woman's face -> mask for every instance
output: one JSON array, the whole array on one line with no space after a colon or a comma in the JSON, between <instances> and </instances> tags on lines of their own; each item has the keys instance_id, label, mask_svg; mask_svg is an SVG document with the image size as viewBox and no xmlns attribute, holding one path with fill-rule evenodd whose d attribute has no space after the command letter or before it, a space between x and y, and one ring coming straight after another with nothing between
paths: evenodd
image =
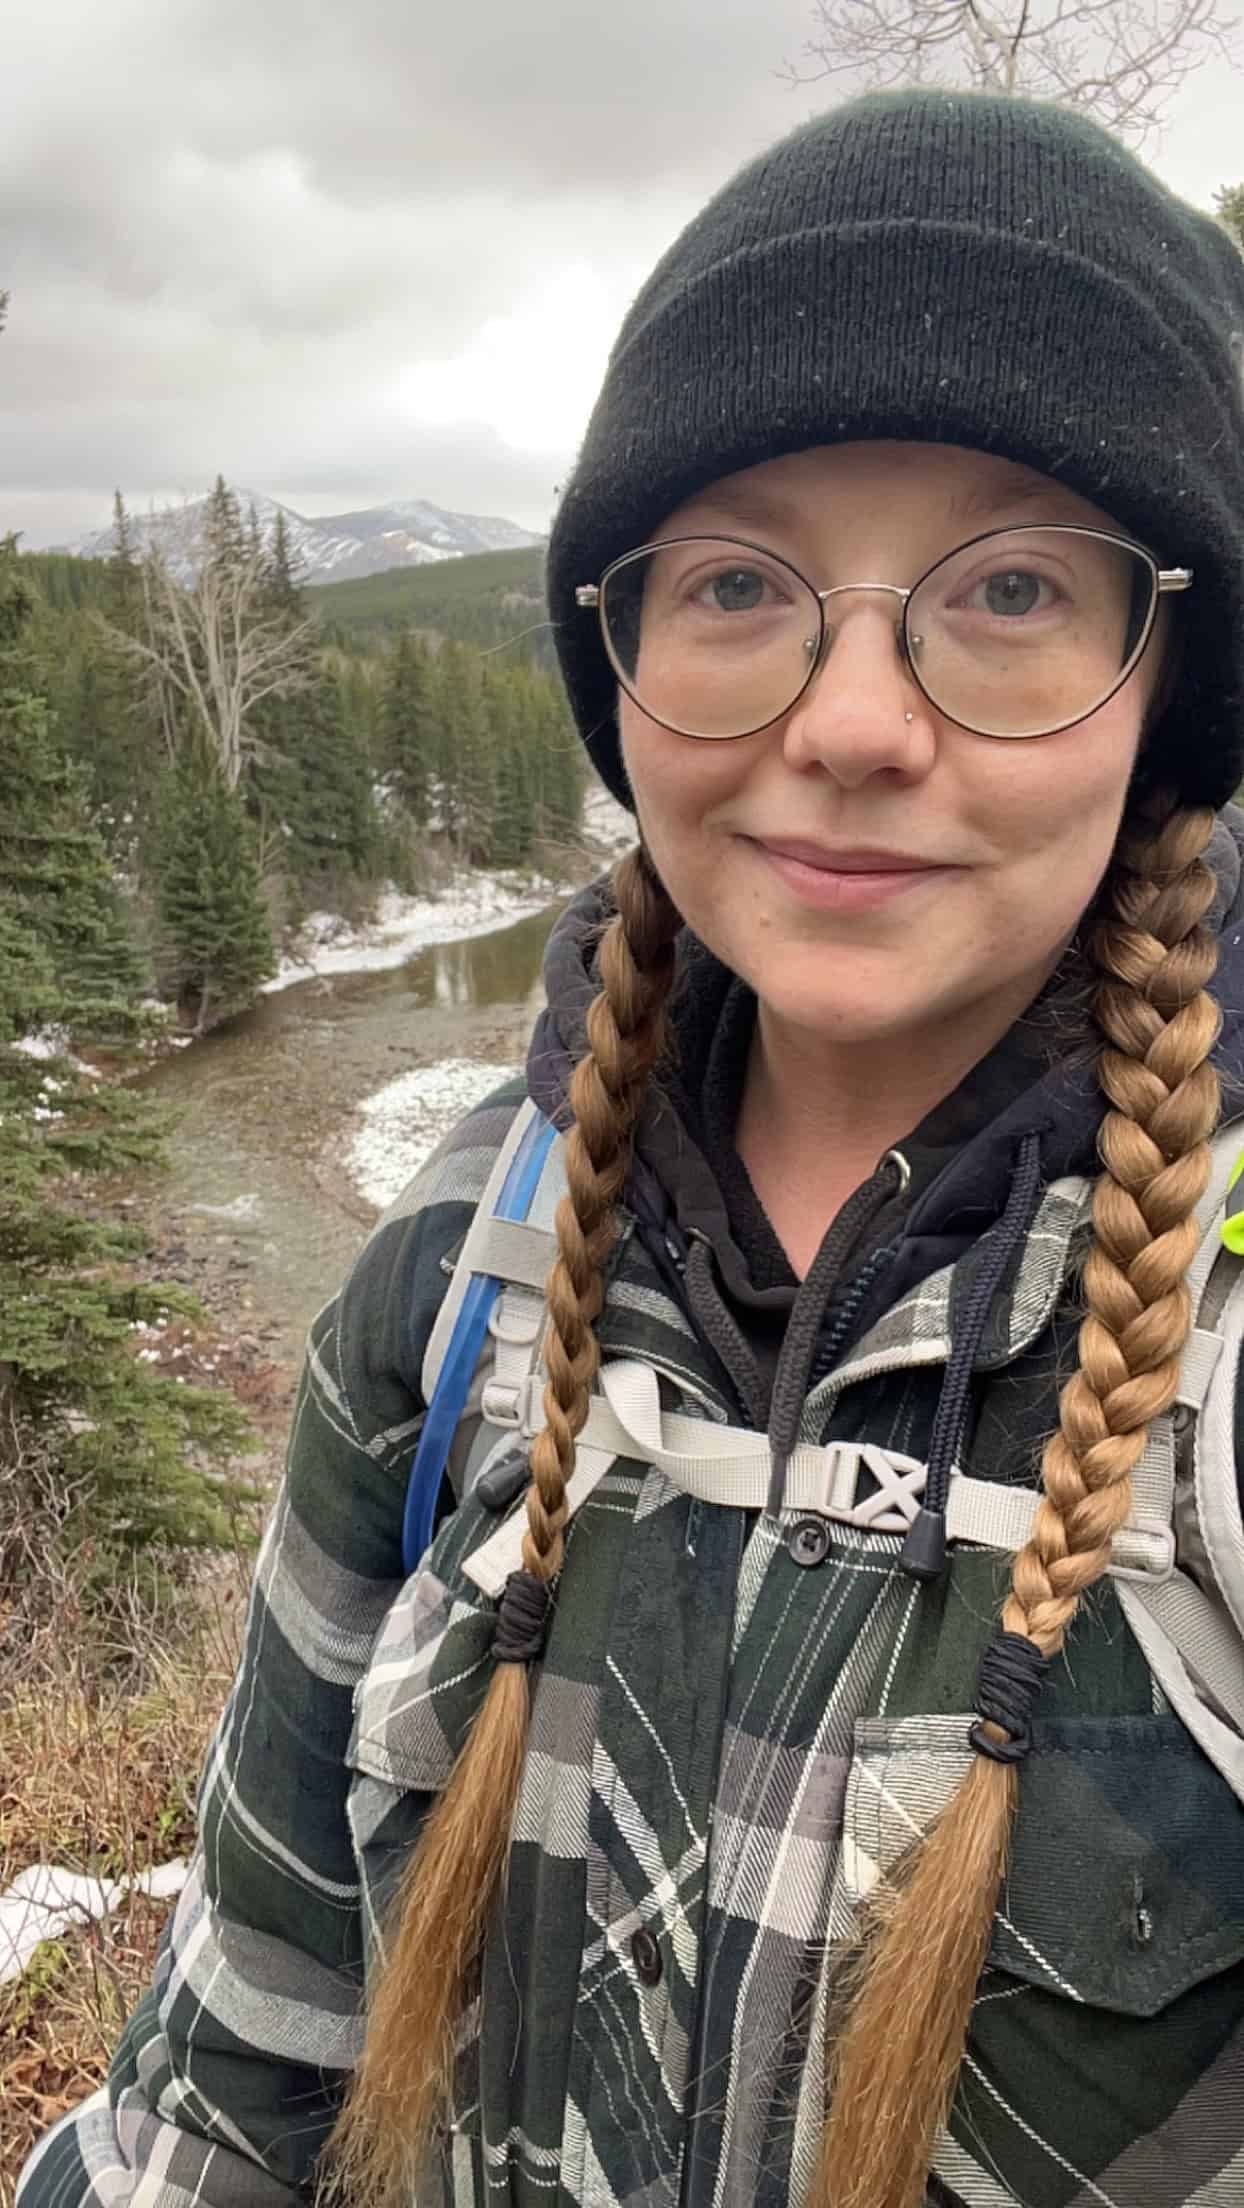
<instances>
[{"instance_id":1,"label":"woman's face","mask_svg":"<svg viewBox=\"0 0 1244 2208\"><path fill-rule=\"evenodd\" d=\"M708 741L672 734L622 694L619 707L623 752L644 839L671 897L694 932L754 989L769 1018L836 1042L880 1041L956 1022L1003 1032L1048 978L1099 883L1114 843L1161 654L1155 639L1121 690L1087 719L1052 735L1009 741L972 734L933 708L913 681L895 641L896 597L865 591L829 601L834 638L812 684L778 722L747 736ZM716 484L669 517L658 537L711 534L740 537L783 556L819 590L859 582L911 585L943 555L988 529L1064 522L1111 529L1111 519L1052 480L1008 461L956 447L886 442L818 448L751 468ZM1014 612L1040 620L1056 595L1025 582L1014 605L1004 583L970 595L969 616L996 622ZM735 582L724 613L745 603Z\"/></svg>"}]
</instances>

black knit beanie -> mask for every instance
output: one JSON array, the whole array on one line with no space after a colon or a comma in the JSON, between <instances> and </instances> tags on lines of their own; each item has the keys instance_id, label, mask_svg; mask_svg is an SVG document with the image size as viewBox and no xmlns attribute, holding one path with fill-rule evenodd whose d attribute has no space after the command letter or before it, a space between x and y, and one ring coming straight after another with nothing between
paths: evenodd
<instances>
[{"instance_id":1,"label":"black knit beanie","mask_svg":"<svg viewBox=\"0 0 1244 2208\"><path fill-rule=\"evenodd\" d=\"M911 439L969 446L1030 464L1098 504L1166 564L1192 566L1196 580L1178 606L1184 648L1175 696L1153 736L1145 764L1190 802L1224 803L1244 775L1244 260L1223 228L1174 197L1107 133L1084 118L1046 103L975 94L913 92L866 96L816 118L748 166L703 209L661 261L627 316L551 535L548 582L556 645L579 728L605 783L629 804L615 721L615 680L602 648L596 613L575 606L575 585L596 582L610 560L645 541L675 508L715 478L801 448L856 439Z\"/></svg>"}]
</instances>

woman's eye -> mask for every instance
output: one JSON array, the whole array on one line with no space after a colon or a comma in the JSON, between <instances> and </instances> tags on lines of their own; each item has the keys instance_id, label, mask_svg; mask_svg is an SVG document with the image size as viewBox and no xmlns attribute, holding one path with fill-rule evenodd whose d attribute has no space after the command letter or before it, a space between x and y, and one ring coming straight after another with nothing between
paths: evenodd
<instances>
[{"instance_id":1,"label":"woman's eye","mask_svg":"<svg viewBox=\"0 0 1244 2208\"><path fill-rule=\"evenodd\" d=\"M1027 615L1048 601L1040 595L1051 588L1046 579L1028 570L999 570L983 578L969 594L969 602L975 602L979 609L996 616L1011 617Z\"/></svg>"},{"instance_id":2,"label":"woman's eye","mask_svg":"<svg viewBox=\"0 0 1244 2208\"><path fill-rule=\"evenodd\" d=\"M712 608L728 613L753 611L763 604L769 587L768 579L756 569L740 567L721 571L709 578L701 587L697 595Z\"/></svg>"}]
</instances>

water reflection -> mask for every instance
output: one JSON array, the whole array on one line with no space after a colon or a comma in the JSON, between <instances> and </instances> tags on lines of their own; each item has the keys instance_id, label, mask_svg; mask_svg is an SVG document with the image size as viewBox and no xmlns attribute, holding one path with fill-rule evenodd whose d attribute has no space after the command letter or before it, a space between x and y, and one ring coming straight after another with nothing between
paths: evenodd
<instances>
[{"instance_id":1,"label":"water reflection","mask_svg":"<svg viewBox=\"0 0 1244 2208\"><path fill-rule=\"evenodd\" d=\"M541 960L552 916L546 911L489 935L432 947L417 955L401 970L404 994L417 1005L481 1008L529 1002L535 1010L541 1001L540 984Z\"/></svg>"}]
</instances>

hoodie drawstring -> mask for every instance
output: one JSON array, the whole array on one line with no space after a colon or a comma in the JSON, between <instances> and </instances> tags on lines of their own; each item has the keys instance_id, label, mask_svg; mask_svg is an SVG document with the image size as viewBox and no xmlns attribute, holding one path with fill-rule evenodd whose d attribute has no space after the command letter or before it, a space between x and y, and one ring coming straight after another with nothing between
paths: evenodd
<instances>
[{"instance_id":1,"label":"hoodie drawstring","mask_svg":"<svg viewBox=\"0 0 1244 2208\"><path fill-rule=\"evenodd\" d=\"M1021 1139L1010 1193L999 1227L971 1290L954 1337L933 1424L923 1502L903 1545L901 1568L915 1579L930 1581L940 1577L946 1562L946 1514L951 1473L960 1438L972 1376L992 1304L1011 1257L1027 1236L1041 1192L1040 1131L1032 1131Z\"/></svg>"}]
</instances>

